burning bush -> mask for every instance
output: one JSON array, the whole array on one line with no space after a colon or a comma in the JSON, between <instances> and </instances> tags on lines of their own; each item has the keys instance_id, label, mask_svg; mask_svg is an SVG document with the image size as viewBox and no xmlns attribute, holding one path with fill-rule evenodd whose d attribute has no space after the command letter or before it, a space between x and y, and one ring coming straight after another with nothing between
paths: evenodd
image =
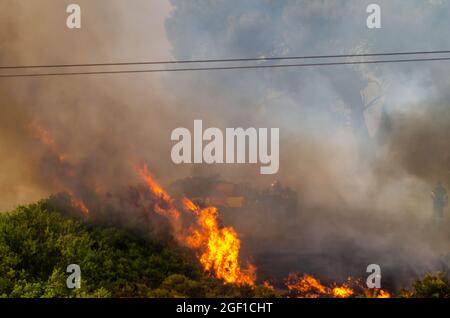
<instances>
[{"instance_id":1,"label":"burning bush","mask_svg":"<svg viewBox=\"0 0 450 318\"><path fill-rule=\"evenodd\" d=\"M302 276L297 273L290 273L286 280L286 285L288 289L288 297L307 298L347 298L356 297L379 298L388 298L392 297L388 291L381 289L369 289L364 286L360 280L349 278L342 284L338 284L335 282L328 286L320 282L320 280L313 276L306 274Z\"/></svg>"}]
</instances>

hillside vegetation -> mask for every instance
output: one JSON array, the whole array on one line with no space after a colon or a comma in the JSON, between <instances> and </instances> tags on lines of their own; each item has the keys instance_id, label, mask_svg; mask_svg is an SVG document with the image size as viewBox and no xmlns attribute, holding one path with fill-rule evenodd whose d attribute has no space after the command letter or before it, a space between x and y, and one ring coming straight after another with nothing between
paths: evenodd
<instances>
[{"instance_id":1,"label":"hillside vegetation","mask_svg":"<svg viewBox=\"0 0 450 318\"><path fill-rule=\"evenodd\" d=\"M0 297L245 297L261 296L264 288L240 287L225 285L221 281L211 278L204 274L192 252L181 247L171 240L144 239L132 231L115 227L89 224L80 219L66 216L50 209L45 201L25 207L19 207L15 211L0 214ZM81 269L81 289L68 289L65 282L70 274L65 272L68 264L78 264Z\"/></svg>"},{"instance_id":2,"label":"hillside vegetation","mask_svg":"<svg viewBox=\"0 0 450 318\"><path fill-rule=\"evenodd\" d=\"M75 214L59 212L50 206L47 201L43 201L6 213L0 213L0 297L34 297L179 297L273 297L280 296L273 288L266 286L238 286L228 285L204 273L192 251L180 246L168 236L144 236L131 227L115 225L111 223L87 222ZM445 272L427 275L417 280L410 290L404 290L399 293L398 297L450 297L450 283ZM81 289L67 289L66 281L70 273L66 273L66 269L69 264L78 264L81 269Z\"/></svg>"}]
</instances>

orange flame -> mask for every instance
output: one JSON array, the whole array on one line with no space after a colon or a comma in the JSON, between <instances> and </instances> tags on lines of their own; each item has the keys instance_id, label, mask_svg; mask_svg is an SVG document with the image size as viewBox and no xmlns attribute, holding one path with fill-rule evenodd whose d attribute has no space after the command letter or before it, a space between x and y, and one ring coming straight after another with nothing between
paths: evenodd
<instances>
[{"instance_id":1,"label":"orange flame","mask_svg":"<svg viewBox=\"0 0 450 318\"><path fill-rule=\"evenodd\" d=\"M52 137L48 130L47 130L40 125L39 124L36 120L35 120L30 123L29 128L31 131L34 137L38 139L42 144L48 148L53 155L57 158L59 162L63 162L66 161L66 156L63 154L58 152L55 141Z\"/></svg>"},{"instance_id":2,"label":"orange flame","mask_svg":"<svg viewBox=\"0 0 450 318\"><path fill-rule=\"evenodd\" d=\"M170 196L154 179L151 175L150 173L147 165L145 165L141 167L136 167L136 171L137 170L139 174L145 182L150 190L155 196L160 198L165 201L170 202L172 202L172 198Z\"/></svg>"},{"instance_id":3,"label":"orange flame","mask_svg":"<svg viewBox=\"0 0 450 318\"><path fill-rule=\"evenodd\" d=\"M266 288L273 290L275 290L274 286L268 281L266 280L267 281L263 281L263 286Z\"/></svg>"},{"instance_id":4,"label":"orange flame","mask_svg":"<svg viewBox=\"0 0 450 318\"><path fill-rule=\"evenodd\" d=\"M369 298L390 298L393 296L387 291L382 289L378 289L374 288L376 289L366 289L364 292L365 296Z\"/></svg>"},{"instance_id":5,"label":"orange flame","mask_svg":"<svg viewBox=\"0 0 450 318\"><path fill-rule=\"evenodd\" d=\"M314 277L310 275L305 274L305 275L301 277L296 273L290 273L286 281L286 285L289 291L297 297L312 298L318 298L323 295L327 294L328 289L326 286L322 285L320 281Z\"/></svg>"},{"instance_id":6,"label":"orange flame","mask_svg":"<svg viewBox=\"0 0 450 318\"><path fill-rule=\"evenodd\" d=\"M384 290L380 290L378 295L377 298L391 298L392 296L389 292Z\"/></svg>"},{"instance_id":7,"label":"orange flame","mask_svg":"<svg viewBox=\"0 0 450 318\"><path fill-rule=\"evenodd\" d=\"M71 177L75 176L75 172L71 168L71 167L67 162L66 156L59 152L55 141L48 130L47 130L38 123L37 120L33 120L30 124L29 127L34 137L38 139L49 151L58 161L61 166L63 166L66 174ZM65 192L69 195L70 199L70 204L75 208L79 209L85 215L89 215L89 210L86 206L84 202L74 194L74 192L68 189L65 189Z\"/></svg>"},{"instance_id":8,"label":"orange flame","mask_svg":"<svg viewBox=\"0 0 450 318\"><path fill-rule=\"evenodd\" d=\"M300 276L296 273L290 273L286 281L286 286L287 286L291 296L302 298L317 298L321 297L344 298L355 297L357 294L356 289L363 292L366 297L375 298L388 298L392 297L388 291L380 289L368 289L363 287L359 281L351 278L348 278L346 282L339 286L338 284L334 283L329 287L324 285L316 278L307 274Z\"/></svg>"},{"instance_id":9,"label":"orange flame","mask_svg":"<svg viewBox=\"0 0 450 318\"><path fill-rule=\"evenodd\" d=\"M193 202L189 199L184 197L182 200L183 207L187 210L192 212L198 214L199 210L199 207Z\"/></svg>"},{"instance_id":10,"label":"orange flame","mask_svg":"<svg viewBox=\"0 0 450 318\"><path fill-rule=\"evenodd\" d=\"M345 286L340 286L332 288L331 293L334 297L339 298L348 298L354 295L354 291L349 287Z\"/></svg>"},{"instance_id":11,"label":"orange flame","mask_svg":"<svg viewBox=\"0 0 450 318\"><path fill-rule=\"evenodd\" d=\"M171 224L175 237L181 241L182 233L180 221L181 214L175 206L174 201L171 197L158 183L152 176L149 171L148 167L145 165L141 166L134 165L135 170L137 171L139 175L145 182L149 191L159 200L154 207L155 211L156 212L168 218Z\"/></svg>"},{"instance_id":12,"label":"orange flame","mask_svg":"<svg viewBox=\"0 0 450 318\"><path fill-rule=\"evenodd\" d=\"M214 207L208 207L204 209L200 209L196 204L187 198L183 198L181 202L183 209L193 213L196 217L196 224L190 228L187 235L182 230L179 219L181 215L180 211L176 207L173 198L161 187L151 175L146 165L135 168L146 184L150 192L163 202L155 207L157 213L164 215L169 218L175 233L175 236L178 240L199 251L199 260L205 271L211 273L217 278L222 279L226 283L241 285L244 284L254 285L255 281L255 266L249 265L245 270L241 269L239 262L240 241L237 234L233 228L229 227L220 227L218 221L218 210Z\"/></svg>"},{"instance_id":13,"label":"orange flame","mask_svg":"<svg viewBox=\"0 0 450 318\"><path fill-rule=\"evenodd\" d=\"M89 210L86 206L82 200L77 198L72 191L67 191L70 197L70 202L73 207L78 209L82 211L84 215L88 215L89 214Z\"/></svg>"},{"instance_id":14,"label":"orange flame","mask_svg":"<svg viewBox=\"0 0 450 318\"><path fill-rule=\"evenodd\" d=\"M203 251L200 257L200 262L205 270L209 272L213 272L217 278L223 279L227 283L231 283L240 285L245 284L254 285L255 279L255 266L249 265L245 270L241 270L239 262L240 241L234 229L230 227L226 227L220 228L218 224L218 210L214 207L209 207L201 210L197 222L201 229L192 230L191 234L187 238L187 242L189 246Z\"/></svg>"}]
</instances>

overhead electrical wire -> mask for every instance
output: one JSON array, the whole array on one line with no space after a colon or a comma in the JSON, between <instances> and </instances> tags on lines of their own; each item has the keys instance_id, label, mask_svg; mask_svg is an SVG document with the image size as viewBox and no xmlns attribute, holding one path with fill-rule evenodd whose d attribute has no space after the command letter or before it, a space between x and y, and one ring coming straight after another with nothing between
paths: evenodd
<instances>
[{"instance_id":1,"label":"overhead electrical wire","mask_svg":"<svg viewBox=\"0 0 450 318\"><path fill-rule=\"evenodd\" d=\"M115 66L151 65L180 64L205 63L218 63L241 62L273 61L291 60L310 59L348 58L365 57L395 56L404 55L417 55L440 54L449 54L450 50L439 50L437 51L421 51L399 52L375 53L349 54L321 55L292 56L270 57L242 58L216 59L178 60L154 61L115 62L103 63L66 64L53 64L31 65L0 66L0 69L17 69L50 68L81 67Z\"/></svg>"},{"instance_id":2,"label":"overhead electrical wire","mask_svg":"<svg viewBox=\"0 0 450 318\"><path fill-rule=\"evenodd\" d=\"M313 67L367 64L402 63L441 61L450 60L450 56L441 57L396 59L357 60L349 61L337 61L310 63L280 64L270 64L218 66L178 67L174 68L160 69L142 69L87 71L47 72L34 73L8 74L0 74L0 78L29 77L65 76L86 75L119 74L144 73L178 72L199 71L228 70L263 69L272 68ZM197 63L202 64L240 62L264 62L289 60L314 59L328 59L345 58L376 57L397 56L449 54L450 50L442 50L440 51L427 51L405 52L355 54L327 55L296 56L284 57L234 58L236 59L216 59L194 60L163 61L135 62L101 63L77 64L60 64L38 65L32 65L0 66L0 70L25 69L48 68L96 67L117 66L159 65L176 64L188 64Z\"/></svg>"}]
</instances>

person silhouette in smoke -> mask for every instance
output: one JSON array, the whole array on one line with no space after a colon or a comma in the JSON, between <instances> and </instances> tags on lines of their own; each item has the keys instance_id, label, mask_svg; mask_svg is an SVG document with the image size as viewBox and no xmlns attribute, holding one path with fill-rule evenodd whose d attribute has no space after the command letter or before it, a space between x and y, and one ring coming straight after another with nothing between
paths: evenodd
<instances>
[{"instance_id":1,"label":"person silhouette in smoke","mask_svg":"<svg viewBox=\"0 0 450 318\"><path fill-rule=\"evenodd\" d=\"M442 223L444 215L444 210L447 204L448 200L448 196L446 188L443 186L442 182L438 182L436 186L432 192L433 204L433 216L434 226L438 226Z\"/></svg>"}]
</instances>

